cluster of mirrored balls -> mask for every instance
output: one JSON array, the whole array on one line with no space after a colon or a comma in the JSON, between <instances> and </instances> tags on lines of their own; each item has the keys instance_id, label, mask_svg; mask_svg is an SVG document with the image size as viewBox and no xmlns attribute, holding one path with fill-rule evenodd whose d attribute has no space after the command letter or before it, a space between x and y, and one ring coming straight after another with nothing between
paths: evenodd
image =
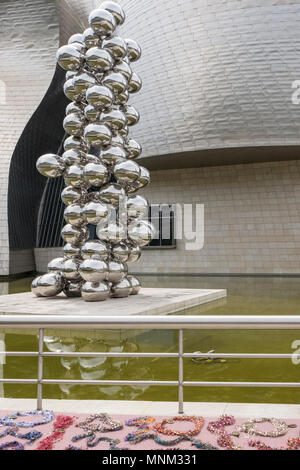
<instances>
[{"instance_id":1,"label":"cluster of mirrored balls","mask_svg":"<svg viewBox=\"0 0 300 470\"><path fill-rule=\"evenodd\" d=\"M73 34L67 44L57 51L57 62L66 72L64 92L71 102L67 107L63 126L68 136L64 142L64 152L61 156L54 154L43 155L37 161L37 169L42 175L53 178L63 175L66 186L62 192L62 201L66 205L64 216L66 223L61 232L65 244L63 257L53 259L48 265L48 273L38 277L32 282L32 292L38 296L54 296L63 291L67 297L82 296L85 301L98 301L113 297L125 297L139 292L140 284L139 279L128 275L127 263L137 262L141 254L141 247L149 243L154 237L154 228L147 220L149 205L147 199L135 193L150 182L149 171L136 162L142 151L140 144L128 136L128 129L139 121L139 112L127 102L130 94L138 92L142 85L140 77L131 68L131 63L139 59L141 52L139 45L131 39L122 39L114 30L125 21L125 15L120 5L107 0L89 15L89 27L81 34ZM87 224L96 225L97 239L91 240Z\"/></svg>"}]
</instances>

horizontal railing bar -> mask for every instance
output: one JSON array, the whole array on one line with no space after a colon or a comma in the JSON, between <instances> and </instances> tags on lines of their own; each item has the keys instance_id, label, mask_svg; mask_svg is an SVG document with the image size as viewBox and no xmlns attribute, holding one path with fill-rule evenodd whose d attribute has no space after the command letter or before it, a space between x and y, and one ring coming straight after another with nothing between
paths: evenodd
<instances>
[{"instance_id":1,"label":"horizontal railing bar","mask_svg":"<svg viewBox=\"0 0 300 470\"><path fill-rule=\"evenodd\" d=\"M9 384L9 383L29 384L37 384L38 380L36 379L8 379L0 378L0 383L5 383Z\"/></svg>"},{"instance_id":2,"label":"horizontal railing bar","mask_svg":"<svg viewBox=\"0 0 300 470\"><path fill-rule=\"evenodd\" d=\"M227 358L240 358L249 359L253 358L264 359L277 359L275 358L281 359L285 358L288 359L300 357L300 354L292 353L286 354L282 353L224 353L198 353L200 354L192 353L184 353L182 357L189 358Z\"/></svg>"},{"instance_id":3,"label":"horizontal railing bar","mask_svg":"<svg viewBox=\"0 0 300 470\"><path fill-rule=\"evenodd\" d=\"M178 358L178 353L129 353L107 352L82 352L84 353L78 352L44 352L41 356L49 357L53 356L54 357L58 357L56 356L63 357L108 357L117 358L121 357L128 358L134 358L138 357L149 358Z\"/></svg>"},{"instance_id":4,"label":"horizontal railing bar","mask_svg":"<svg viewBox=\"0 0 300 470\"><path fill-rule=\"evenodd\" d=\"M300 383L288 382L212 382L214 381L206 382L201 382L195 381L191 382L186 380L183 384L185 386L214 387L275 387L273 388L282 387L300 387Z\"/></svg>"},{"instance_id":5,"label":"horizontal railing bar","mask_svg":"<svg viewBox=\"0 0 300 470\"><path fill-rule=\"evenodd\" d=\"M178 386L178 381L155 381L151 380L147 381L129 380L83 380L85 379L79 380L63 380L47 379L43 379L40 383L49 385L56 384L60 384L83 385L144 385L167 386Z\"/></svg>"},{"instance_id":6,"label":"horizontal railing bar","mask_svg":"<svg viewBox=\"0 0 300 470\"><path fill-rule=\"evenodd\" d=\"M27 352L19 351L21 352L15 351L10 351L6 352L2 351L0 353L0 357L3 356L20 356L20 357L24 356L28 356L33 357L38 356L39 353L37 352Z\"/></svg>"},{"instance_id":7,"label":"horizontal railing bar","mask_svg":"<svg viewBox=\"0 0 300 470\"><path fill-rule=\"evenodd\" d=\"M29 314L25 315L0 315L0 329L7 328L27 328L78 329L300 329L300 316L268 316L264 315L254 316L229 315L215 316L204 315L200 316L179 316L173 315L157 316L153 315L129 316L97 316L36 315Z\"/></svg>"}]
</instances>

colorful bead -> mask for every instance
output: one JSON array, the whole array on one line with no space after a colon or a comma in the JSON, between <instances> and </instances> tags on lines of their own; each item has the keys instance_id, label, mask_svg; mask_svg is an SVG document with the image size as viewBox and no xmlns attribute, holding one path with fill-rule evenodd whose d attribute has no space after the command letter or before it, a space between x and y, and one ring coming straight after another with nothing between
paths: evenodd
<instances>
[{"instance_id":1,"label":"colorful bead","mask_svg":"<svg viewBox=\"0 0 300 470\"><path fill-rule=\"evenodd\" d=\"M176 417L163 419L161 422L154 425L154 428L156 431L166 435L170 435L181 436L181 435L188 436L194 436L199 434L204 424L204 420L202 417L190 416L178 416ZM193 423L195 427L193 430L187 431L177 431L165 428L166 424L172 424L177 421L189 421Z\"/></svg>"},{"instance_id":2,"label":"colorful bead","mask_svg":"<svg viewBox=\"0 0 300 470\"><path fill-rule=\"evenodd\" d=\"M0 426L27 427L32 427L44 424L51 422L54 418L54 413L50 411L44 410L35 410L37 411L21 412L16 412L9 416L5 416L1 418L0 419ZM25 416L43 416L43 420L38 422L16 422L15 420L19 417L23 417Z\"/></svg>"}]
</instances>

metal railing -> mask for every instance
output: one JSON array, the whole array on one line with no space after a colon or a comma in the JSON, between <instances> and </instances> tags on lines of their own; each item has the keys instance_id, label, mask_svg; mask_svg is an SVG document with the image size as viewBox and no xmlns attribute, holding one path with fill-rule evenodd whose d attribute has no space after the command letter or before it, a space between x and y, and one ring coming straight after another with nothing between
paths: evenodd
<instances>
[{"instance_id":1,"label":"metal railing","mask_svg":"<svg viewBox=\"0 0 300 470\"><path fill-rule=\"evenodd\" d=\"M21 329L38 329L38 351L30 352L12 351L0 352L0 355L26 357L38 357L37 378L27 379L8 379L0 378L0 383L7 384L37 384L37 409L42 409L43 391L43 385L63 384L80 385L127 385L174 386L178 387L178 412L183 414L184 388L193 386L202 387L300 387L300 382L246 382L212 381L184 381L184 367L183 362L184 358L191 358L204 357L211 358L270 359L291 359L296 353L287 354L273 353L185 353L183 345L183 331L191 329L233 329L256 329L260 330L269 329L300 329L300 316L183 316L126 316L104 317L37 315L1 315L0 320L0 329L16 328ZM134 353L104 352L44 352L44 329L64 329L62 328L96 330L107 329L162 329L179 330L178 341L178 351L173 353L146 353L138 352ZM45 379L43 375L43 367L44 357L80 357L167 358L178 358L178 380L157 381L153 380L71 380Z\"/></svg>"}]
</instances>

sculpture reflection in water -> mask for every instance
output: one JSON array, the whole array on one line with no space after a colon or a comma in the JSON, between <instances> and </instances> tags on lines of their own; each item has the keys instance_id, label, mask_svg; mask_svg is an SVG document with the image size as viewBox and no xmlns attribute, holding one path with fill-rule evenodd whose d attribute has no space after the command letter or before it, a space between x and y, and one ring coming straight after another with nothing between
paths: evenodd
<instances>
[{"instance_id":1,"label":"sculpture reflection in water","mask_svg":"<svg viewBox=\"0 0 300 470\"><path fill-rule=\"evenodd\" d=\"M64 216L66 223L61 234L65 242L64 257L53 259L48 266L48 273L35 279L32 285L32 292L37 296L55 296L62 292L68 297L82 296L85 301L98 301L113 297L126 297L131 294L138 294L141 285L137 278L127 275L127 264L137 261L141 254L141 247L149 243L154 237L154 228L147 220L149 205L147 199L135 193L150 182L149 171L136 162L142 151L140 144L129 136L129 128L139 121L139 112L128 102L130 95L139 91L142 83L138 74L132 71L131 64L140 58L141 49L133 39L122 39L116 31L126 18L121 6L113 2L107 1L89 15L90 27L81 34L75 34L57 52L57 62L66 72L64 91L71 102L67 107L63 127L69 136L64 143L63 155L47 154L38 158L36 166L39 172L46 177L54 178L63 175L66 186L62 193L62 200L66 206ZM96 226L97 239L90 240L89 224Z\"/></svg>"}]
</instances>

